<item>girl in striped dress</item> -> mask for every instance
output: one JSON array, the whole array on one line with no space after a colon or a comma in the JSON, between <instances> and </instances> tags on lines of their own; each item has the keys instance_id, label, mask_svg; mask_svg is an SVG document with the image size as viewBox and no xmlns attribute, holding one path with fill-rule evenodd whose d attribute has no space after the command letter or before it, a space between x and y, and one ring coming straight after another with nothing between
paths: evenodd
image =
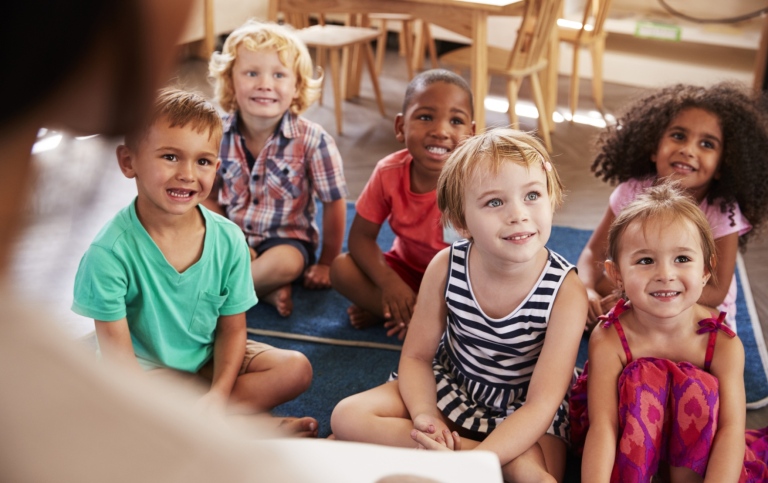
<instances>
[{"instance_id":1,"label":"girl in striped dress","mask_svg":"<svg viewBox=\"0 0 768 483\"><path fill-rule=\"evenodd\" d=\"M562 185L544 149L534 137L511 129L496 129L466 140L448 159L438 182L438 203L445 221L466 238L439 252L427 268L400 361L398 379L341 401L334 410L331 422L336 439L435 449L481 449L497 453L506 481L562 481L568 434L568 403L566 398L587 310L586 292L569 262L545 247L550 235L554 209L562 199Z\"/></svg>"}]
</instances>

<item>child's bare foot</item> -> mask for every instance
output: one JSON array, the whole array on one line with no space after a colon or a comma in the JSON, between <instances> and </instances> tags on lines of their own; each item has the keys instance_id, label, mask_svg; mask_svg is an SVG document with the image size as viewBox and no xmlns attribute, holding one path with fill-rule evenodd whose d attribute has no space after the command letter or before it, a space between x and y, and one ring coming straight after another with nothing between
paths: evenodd
<instances>
[{"instance_id":1,"label":"child's bare foot","mask_svg":"<svg viewBox=\"0 0 768 483\"><path fill-rule=\"evenodd\" d=\"M281 316L286 317L292 313L293 305L291 295L292 290L290 284L287 284L269 293L261 298L263 301L275 307Z\"/></svg>"},{"instance_id":2,"label":"child's bare foot","mask_svg":"<svg viewBox=\"0 0 768 483\"><path fill-rule=\"evenodd\" d=\"M313 438L317 437L318 431L318 423L313 417L304 417L300 418L292 417L284 417L278 425L278 430L291 437Z\"/></svg>"},{"instance_id":3,"label":"child's bare foot","mask_svg":"<svg viewBox=\"0 0 768 483\"><path fill-rule=\"evenodd\" d=\"M351 325L357 329L364 329L382 323L383 320L372 313L355 305L352 305L348 307L347 311Z\"/></svg>"}]
</instances>

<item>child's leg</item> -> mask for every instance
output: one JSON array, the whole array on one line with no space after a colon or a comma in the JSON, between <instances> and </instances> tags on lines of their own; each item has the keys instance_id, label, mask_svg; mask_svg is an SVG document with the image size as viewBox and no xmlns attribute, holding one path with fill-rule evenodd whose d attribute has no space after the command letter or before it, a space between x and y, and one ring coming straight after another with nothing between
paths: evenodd
<instances>
[{"instance_id":1,"label":"child's leg","mask_svg":"<svg viewBox=\"0 0 768 483\"><path fill-rule=\"evenodd\" d=\"M251 263L251 270L256 293L260 300L275 306L281 316L289 316L292 310L291 283L302 275L306 264L305 256L299 249L292 245L286 244L279 244L261 252Z\"/></svg>"},{"instance_id":2,"label":"child's leg","mask_svg":"<svg viewBox=\"0 0 768 483\"><path fill-rule=\"evenodd\" d=\"M357 328L364 328L383 322L382 292L373 282L359 267L347 252L336 257L331 266L330 276L332 287L353 303L348 312L351 324Z\"/></svg>"},{"instance_id":3,"label":"child's leg","mask_svg":"<svg viewBox=\"0 0 768 483\"><path fill-rule=\"evenodd\" d=\"M561 439L546 433L540 440L524 453L501 468L505 481L513 481L523 483L532 482L562 482L564 477L566 458L566 443Z\"/></svg>"},{"instance_id":4,"label":"child's leg","mask_svg":"<svg viewBox=\"0 0 768 483\"><path fill-rule=\"evenodd\" d=\"M415 448L417 444L409 437L413 425L407 410L400 395L397 381L392 381L364 392L345 398L334 408L331 418L331 429L336 439L342 440L373 443L391 446Z\"/></svg>"},{"instance_id":5,"label":"child's leg","mask_svg":"<svg viewBox=\"0 0 768 483\"><path fill-rule=\"evenodd\" d=\"M263 349L251 359L244 370L237 378L229 400L234 404L248 407L257 412L268 411L281 404L297 397L309 388L312 378L312 368L308 359L301 352L279 349L256 343Z\"/></svg>"}]
</instances>

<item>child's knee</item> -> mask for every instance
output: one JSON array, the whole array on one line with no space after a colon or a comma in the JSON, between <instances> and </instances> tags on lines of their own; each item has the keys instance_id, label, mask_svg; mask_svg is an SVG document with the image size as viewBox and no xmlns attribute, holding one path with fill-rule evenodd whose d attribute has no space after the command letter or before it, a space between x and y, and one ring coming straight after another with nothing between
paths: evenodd
<instances>
[{"instance_id":1,"label":"child's knee","mask_svg":"<svg viewBox=\"0 0 768 483\"><path fill-rule=\"evenodd\" d=\"M334 259L330 267L330 278L332 287L336 288L345 285L350 277L350 271L357 267L354 261L348 253L342 253Z\"/></svg>"},{"instance_id":2,"label":"child's knee","mask_svg":"<svg viewBox=\"0 0 768 483\"><path fill-rule=\"evenodd\" d=\"M290 385L302 391L302 392L309 388L313 377L313 370L310 362L306 356L300 352L296 351L285 351L284 360L282 366L283 372L286 376L286 381L289 381Z\"/></svg>"},{"instance_id":3,"label":"child's knee","mask_svg":"<svg viewBox=\"0 0 768 483\"><path fill-rule=\"evenodd\" d=\"M356 415L359 410L359 406L355 400L359 399L354 396L349 396L338 403L332 411L330 422L332 431L336 438L342 440L349 440L354 439L352 435L353 429L350 425L351 421L361 421Z\"/></svg>"}]
</instances>

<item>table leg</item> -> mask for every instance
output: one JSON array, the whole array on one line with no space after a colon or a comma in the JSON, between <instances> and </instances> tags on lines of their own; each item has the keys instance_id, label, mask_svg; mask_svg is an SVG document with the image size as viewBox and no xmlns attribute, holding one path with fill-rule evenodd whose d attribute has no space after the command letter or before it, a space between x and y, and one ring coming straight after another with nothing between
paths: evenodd
<instances>
[{"instance_id":1,"label":"table leg","mask_svg":"<svg viewBox=\"0 0 768 483\"><path fill-rule=\"evenodd\" d=\"M548 65L542 78L543 88L543 92L546 93L544 100L549 122L549 131L554 133L555 124L553 120L553 115L557 107L558 82L559 64L559 51L560 45L557 28L554 28L552 36L548 48Z\"/></svg>"},{"instance_id":2,"label":"table leg","mask_svg":"<svg viewBox=\"0 0 768 483\"><path fill-rule=\"evenodd\" d=\"M471 86L474 96L476 133L480 133L484 131L486 123L484 102L488 91L488 56L487 33L487 22L488 14L485 12L473 11L472 30L471 63Z\"/></svg>"}]
</instances>

